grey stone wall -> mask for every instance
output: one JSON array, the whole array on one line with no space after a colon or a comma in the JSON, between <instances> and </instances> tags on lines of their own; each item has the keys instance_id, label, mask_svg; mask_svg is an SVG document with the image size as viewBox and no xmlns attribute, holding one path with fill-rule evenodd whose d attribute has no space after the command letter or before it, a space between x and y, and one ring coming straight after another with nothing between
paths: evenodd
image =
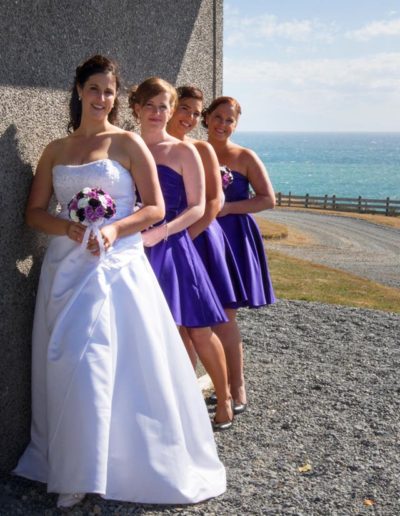
<instances>
[{"instance_id":1,"label":"grey stone wall","mask_svg":"<svg viewBox=\"0 0 400 516\"><path fill-rule=\"evenodd\" d=\"M4 0L0 2L0 44L1 60L0 83L0 229L1 233L0 260L0 471L7 472L13 467L29 438L30 408L30 339L35 297L41 261L46 244L46 238L27 229L23 221L24 208L36 162L46 144L53 139L66 134L68 94L76 66L84 59L95 53L102 53L118 60L125 86L138 82L151 75L158 75L175 84L194 83L204 90L207 101L222 93L222 0L14 0L9 2ZM123 108L120 119L120 125L131 123L129 111Z\"/></svg>"}]
</instances>

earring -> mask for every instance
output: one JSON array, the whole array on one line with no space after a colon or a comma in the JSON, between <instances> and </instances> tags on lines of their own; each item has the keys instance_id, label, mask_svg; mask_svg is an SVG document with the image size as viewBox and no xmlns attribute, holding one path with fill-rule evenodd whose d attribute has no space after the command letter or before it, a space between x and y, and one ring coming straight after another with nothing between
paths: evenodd
<instances>
[{"instance_id":1,"label":"earring","mask_svg":"<svg viewBox=\"0 0 400 516\"><path fill-rule=\"evenodd\" d=\"M81 101L81 96L78 96L78 100Z\"/></svg>"}]
</instances>

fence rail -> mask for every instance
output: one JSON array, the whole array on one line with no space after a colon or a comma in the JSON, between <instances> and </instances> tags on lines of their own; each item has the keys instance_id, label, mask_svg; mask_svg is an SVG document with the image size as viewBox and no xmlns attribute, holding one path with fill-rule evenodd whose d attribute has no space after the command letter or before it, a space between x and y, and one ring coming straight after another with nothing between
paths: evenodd
<instances>
[{"instance_id":1,"label":"fence rail","mask_svg":"<svg viewBox=\"0 0 400 516\"><path fill-rule=\"evenodd\" d=\"M380 213L389 216L400 216L400 200L393 200L388 197L385 199L376 199L364 198L360 196L356 198L338 197L334 195L330 196L326 195L322 196L312 196L308 194L302 195L294 195L290 192L286 194L279 192L276 194L278 206L298 207L314 209L319 209L337 211L343 211L363 213Z\"/></svg>"}]
</instances>

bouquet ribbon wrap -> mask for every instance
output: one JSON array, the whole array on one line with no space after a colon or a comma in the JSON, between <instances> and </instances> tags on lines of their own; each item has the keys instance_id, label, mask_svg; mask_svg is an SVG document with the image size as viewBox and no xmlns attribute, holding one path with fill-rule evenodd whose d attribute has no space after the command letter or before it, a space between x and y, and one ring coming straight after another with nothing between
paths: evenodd
<instances>
[{"instance_id":1,"label":"bouquet ribbon wrap","mask_svg":"<svg viewBox=\"0 0 400 516\"><path fill-rule=\"evenodd\" d=\"M89 239L91 234L97 238L100 250L100 255L103 256L105 252L104 244L100 228L106 219L112 218L116 212L116 206L111 196L100 188L93 188L85 187L72 198L68 205L68 211L70 219L75 222L79 222L87 226L81 244L81 249L86 249Z\"/></svg>"},{"instance_id":2,"label":"bouquet ribbon wrap","mask_svg":"<svg viewBox=\"0 0 400 516\"><path fill-rule=\"evenodd\" d=\"M86 229L80 246L82 249L86 249L89 239L91 234L96 237L99 245L101 255L104 255L105 251L104 244L101 232L99 227L103 224L103 220L97 220L99 221L92 222L88 225Z\"/></svg>"}]
</instances>

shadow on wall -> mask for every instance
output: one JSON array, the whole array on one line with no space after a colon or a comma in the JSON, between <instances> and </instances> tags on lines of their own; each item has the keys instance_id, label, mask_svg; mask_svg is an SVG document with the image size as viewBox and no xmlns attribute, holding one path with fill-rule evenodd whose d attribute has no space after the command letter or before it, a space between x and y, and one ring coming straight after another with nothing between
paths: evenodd
<instances>
[{"instance_id":1,"label":"shadow on wall","mask_svg":"<svg viewBox=\"0 0 400 516\"><path fill-rule=\"evenodd\" d=\"M30 412L30 361L31 333L35 294L42 255L47 240L27 228L24 222L24 212L32 177L32 167L23 162L18 151L17 131L15 125L10 125L0 139L0 168L3 172L0 184L1 209L0 214L0 226L3 236L7 228L7 238L1 238L1 262L2 287L0 293L0 320L2 321L0 338L1 352L4 358L0 362L0 413L3 421L7 421L7 425L1 425L0 441L7 444L7 456L18 457L26 443L18 441L15 432L23 419L25 428L29 428ZM9 463L9 468L13 467L14 463Z\"/></svg>"},{"instance_id":2,"label":"shadow on wall","mask_svg":"<svg viewBox=\"0 0 400 516\"><path fill-rule=\"evenodd\" d=\"M16 0L12 2L0 2L0 43L2 50L2 69L0 84L5 85L68 89L77 64L95 53L104 53L123 65L121 73L127 83L138 82L151 75L159 75L172 82L176 81L202 0L102 0L56 2L49 0L34 2Z\"/></svg>"},{"instance_id":3,"label":"shadow on wall","mask_svg":"<svg viewBox=\"0 0 400 516\"><path fill-rule=\"evenodd\" d=\"M102 53L115 59L121 66L121 73L126 85L139 82L148 76L159 75L175 84L201 6L205 0L87 0L69 0L68 2L15 0L0 3L0 40L2 60L0 83L11 99L4 104L7 118L3 118L3 128L7 127L0 139L0 224L1 238L0 343L4 359L0 360L0 471L10 471L22 451L29 436L30 408L30 354L32 319L40 265L47 239L29 230L24 223L24 210L32 176L32 166L25 161L35 162L39 144L48 123L51 134L59 131L59 96L51 94L52 90L69 90L77 64L95 53ZM19 152L18 137L19 126L9 124L15 120L21 120L20 106L14 103L13 89L28 89L22 94L35 97L34 109L30 109L21 123L32 130L32 142L24 142L24 159ZM44 96L36 90L44 88Z\"/></svg>"}]
</instances>

